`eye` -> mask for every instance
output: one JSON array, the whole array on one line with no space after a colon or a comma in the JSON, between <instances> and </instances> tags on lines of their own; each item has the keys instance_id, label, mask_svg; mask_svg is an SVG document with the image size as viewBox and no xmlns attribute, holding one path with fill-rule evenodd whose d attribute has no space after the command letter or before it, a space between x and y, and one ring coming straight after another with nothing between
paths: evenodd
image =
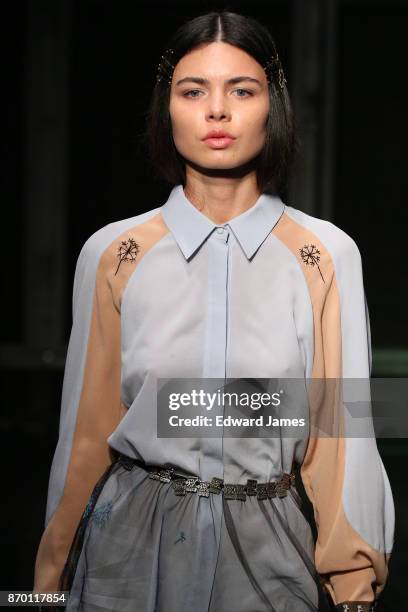
<instances>
[{"instance_id":1,"label":"eye","mask_svg":"<svg viewBox=\"0 0 408 612\"><path fill-rule=\"evenodd\" d=\"M201 90L194 89L196 90L190 90L184 93L183 95L184 97L188 97L195 98L200 96L194 95L189 95L192 94L203 93L199 91Z\"/></svg>"},{"instance_id":2,"label":"eye","mask_svg":"<svg viewBox=\"0 0 408 612\"><path fill-rule=\"evenodd\" d=\"M253 95L251 91L241 88L237 89L236 88L235 92L242 92L247 95L238 95L238 97L248 97Z\"/></svg>"}]
</instances>

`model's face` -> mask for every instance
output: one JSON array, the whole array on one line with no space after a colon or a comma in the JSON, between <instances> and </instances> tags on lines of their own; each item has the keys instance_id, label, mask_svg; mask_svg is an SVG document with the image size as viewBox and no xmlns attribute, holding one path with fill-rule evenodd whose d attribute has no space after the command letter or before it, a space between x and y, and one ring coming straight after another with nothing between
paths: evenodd
<instances>
[{"instance_id":1,"label":"model's face","mask_svg":"<svg viewBox=\"0 0 408 612\"><path fill-rule=\"evenodd\" d=\"M215 42L193 50L183 57L175 67L172 80L170 96L170 112L174 142L178 151L186 160L206 169L233 169L247 163L259 154L264 145L269 107L268 85L265 73L261 65L243 50L223 42ZM206 138L207 134L213 130L227 132L232 138Z\"/></svg>"}]
</instances>

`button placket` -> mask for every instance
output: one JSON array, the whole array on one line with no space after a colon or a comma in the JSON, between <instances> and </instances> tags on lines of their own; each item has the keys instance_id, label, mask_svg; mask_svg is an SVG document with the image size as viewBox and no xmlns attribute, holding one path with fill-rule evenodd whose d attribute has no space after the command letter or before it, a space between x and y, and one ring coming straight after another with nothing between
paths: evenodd
<instances>
[{"instance_id":1,"label":"button placket","mask_svg":"<svg viewBox=\"0 0 408 612\"><path fill-rule=\"evenodd\" d=\"M228 241L229 236L230 232L228 228L228 226L217 226L214 233L215 237L224 242L227 243Z\"/></svg>"},{"instance_id":2,"label":"button placket","mask_svg":"<svg viewBox=\"0 0 408 612\"><path fill-rule=\"evenodd\" d=\"M224 227L215 227L208 241L208 284L207 325L204 351L203 374L204 378L224 379L225 375L226 333L227 320L228 288L229 246L228 242L229 230ZM209 480L215 475L223 477L223 439L220 434L213 438L203 438L201 446L202 450L201 477L205 480ZM222 406L214 406L212 415L214 419L218 414L223 415Z\"/></svg>"}]
</instances>

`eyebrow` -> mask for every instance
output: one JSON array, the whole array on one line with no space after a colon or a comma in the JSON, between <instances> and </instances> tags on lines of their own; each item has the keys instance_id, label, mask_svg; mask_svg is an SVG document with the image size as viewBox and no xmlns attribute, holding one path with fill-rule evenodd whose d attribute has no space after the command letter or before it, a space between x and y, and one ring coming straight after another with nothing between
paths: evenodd
<instances>
[{"instance_id":1,"label":"eyebrow","mask_svg":"<svg viewBox=\"0 0 408 612\"><path fill-rule=\"evenodd\" d=\"M258 79L248 76L239 76L228 79L224 82L227 84L236 84L242 82L252 82L261 85L261 83ZM186 82L193 82L197 84L203 85L207 85L211 82L209 80L204 78L191 76L188 76L176 82L176 86L180 85Z\"/></svg>"}]
</instances>

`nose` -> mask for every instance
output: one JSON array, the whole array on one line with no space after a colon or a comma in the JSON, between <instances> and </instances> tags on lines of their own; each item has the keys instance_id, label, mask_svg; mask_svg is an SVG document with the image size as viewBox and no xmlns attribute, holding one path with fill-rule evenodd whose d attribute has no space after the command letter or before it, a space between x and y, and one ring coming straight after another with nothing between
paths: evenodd
<instances>
[{"instance_id":1,"label":"nose","mask_svg":"<svg viewBox=\"0 0 408 612\"><path fill-rule=\"evenodd\" d=\"M208 104L206 112L206 119L210 121L230 120L231 115L228 103L225 96L222 92L212 92L208 97Z\"/></svg>"}]
</instances>

